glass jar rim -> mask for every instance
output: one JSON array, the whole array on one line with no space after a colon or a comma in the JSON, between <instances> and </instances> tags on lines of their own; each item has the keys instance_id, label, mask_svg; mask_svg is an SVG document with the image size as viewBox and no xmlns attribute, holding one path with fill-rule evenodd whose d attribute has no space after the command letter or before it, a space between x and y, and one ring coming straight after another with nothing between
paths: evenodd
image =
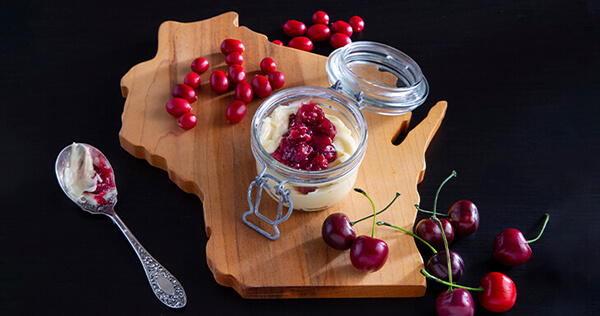
<instances>
[{"instance_id":1,"label":"glass jar rim","mask_svg":"<svg viewBox=\"0 0 600 316\"><path fill-rule=\"evenodd\" d=\"M257 110L252 120L251 127L251 137L253 144L252 149L264 163L272 167L277 172L283 175L293 175L294 178L301 180L308 180L318 184L319 179L326 178L341 171L340 177L348 172L352 169L344 170L347 167L361 161L364 156L366 146L368 138L368 133L366 121L357 103L343 94L330 88L324 88L316 86L297 86L282 90L272 95L263 102ZM356 121L357 128L360 132L357 148L353 154L344 162L334 167L323 170L313 171L299 170L285 165L274 159L261 144L260 137L258 131L263 119L276 107L283 102L312 96L328 98L348 109Z\"/></svg>"}]
</instances>

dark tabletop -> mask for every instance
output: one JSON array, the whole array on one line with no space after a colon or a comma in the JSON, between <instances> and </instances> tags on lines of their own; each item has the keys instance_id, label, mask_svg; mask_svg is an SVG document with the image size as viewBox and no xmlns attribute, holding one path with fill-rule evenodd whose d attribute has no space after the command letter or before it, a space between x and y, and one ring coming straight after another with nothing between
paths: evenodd
<instances>
[{"instance_id":1,"label":"dark tabletop","mask_svg":"<svg viewBox=\"0 0 600 316\"><path fill-rule=\"evenodd\" d=\"M196 196L185 193L169 180L167 173L131 156L120 147L118 138L124 101L120 91L120 78L133 66L156 55L158 26L165 20L188 22L203 20L228 11L238 11L241 24L270 38L286 40L280 26L290 18L308 22L314 10L327 10L333 21L359 15L366 21L366 30L352 39L383 42L407 53L419 63L432 88L427 101L413 113L411 127L423 119L436 100L449 101L446 117L427 151L425 180L418 186L424 208L431 208L438 184L455 169L459 176L446 185L439 199L439 209L446 211L455 200L470 199L480 208L481 224L475 235L456 239L452 246L467 262L461 284L477 286L485 273L496 270L513 278L518 290L517 304L505 315L600 315L599 255L600 155L600 3L596 1L481 1L331 1L274 1L264 4L254 1L140 1L136 4L125 1L28 1L2 2L0 13L1 106L0 111L1 159L4 175L1 182L0 253L0 315L64 314L69 315L234 315L364 315L368 314L435 315L435 297L447 288L430 282L424 298L255 300L242 299L233 289L218 285L206 263L202 202ZM158 301L150 289L141 266L130 245L108 218L82 213L60 190L52 168L58 152L73 141L89 143L101 149L109 158L117 174L119 197L117 212L145 247L180 280L188 294L188 305L182 310L171 310ZM545 211L552 215L544 236L534 244L532 260L519 267L505 268L491 258L492 239L506 227L520 228L528 239L537 236ZM315 52L326 55L331 51L327 45L318 45ZM476 314L489 314L477 303ZM421 250L425 259L430 256L426 249Z\"/></svg>"}]
</instances>

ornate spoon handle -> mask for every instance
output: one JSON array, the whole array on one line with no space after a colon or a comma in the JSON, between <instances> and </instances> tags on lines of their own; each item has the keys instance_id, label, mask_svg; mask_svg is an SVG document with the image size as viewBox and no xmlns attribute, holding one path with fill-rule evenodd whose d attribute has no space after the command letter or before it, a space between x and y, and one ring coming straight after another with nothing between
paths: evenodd
<instances>
[{"instance_id":1,"label":"ornate spoon handle","mask_svg":"<svg viewBox=\"0 0 600 316\"><path fill-rule=\"evenodd\" d=\"M147 278L154 293L159 300L166 305L172 308L181 308L185 306L187 301L186 293L181 285L175 277L148 253L118 216L114 211L107 214L121 230L132 246L141 262L144 268Z\"/></svg>"}]
</instances>

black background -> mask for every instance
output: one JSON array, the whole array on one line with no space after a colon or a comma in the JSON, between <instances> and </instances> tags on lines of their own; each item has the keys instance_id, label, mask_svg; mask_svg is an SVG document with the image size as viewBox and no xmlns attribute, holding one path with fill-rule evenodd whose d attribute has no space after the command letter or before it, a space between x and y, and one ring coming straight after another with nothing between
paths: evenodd
<instances>
[{"instance_id":1,"label":"black background","mask_svg":"<svg viewBox=\"0 0 600 316\"><path fill-rule=\"evenodd\" d=\"M196 22L229 11L239 12L240 24L274 39L286 40L280 25L292 18L308 23L314 10L326 10L334 21L360 14L366 22L366 29L353 39L383 42L404 51L418 62L430 83L431 93L424 105L414 111L412 127L422 119L437 100L448 100L448 112L426 155L427 168L424 181L418 186L423 206L430 209L438 184L454 169L459 175L444 188L437 209L446 210L456 199L470 199L480 207L481 225L475 235L456 239L452 246L466 260L466 271L459 283L476 287L486 272L499 271L511 277L518 287L517 305L505 315L600 315L599 243L600 168L598 161L600 150L600 75L600 3L591 1L477 1L275 1L264 3L249 1L72 1L44 1L2 2L0 11L1 83L0 129L2 165L0 235L0 313L8 315L28 314L103 315L165 315L169 314L210 315L359 315L374 314L435 315L435 298L445 287L430 283L423 298L369 299L244 300L232 289L218 285L207 266L205 252L206 238L201 200L178 189L165 172L131 156L120 147L118 137L124 100L120 92L120 78L134 65L152 58L156 52L158 28L162 21ZM124 237L107 218L84 213L65 197L56 181L53 169L58 152L73 141L90 143L104 151L115 169L120 193L117 211L145 247L182 282L188 294L188 305L182 310L171 310L158 301L151 292L140 263ZM502 229L512 227L522 230L527 238L533 238L540 229L544 211L552 215L545 234L533 247L533 258L525 265L507 269L491 258L491 242ZM315 52L326 55L331 51L327 45L318 45ZM489 314L477 303L476 314Z\"/></svg>"}]
</instances>

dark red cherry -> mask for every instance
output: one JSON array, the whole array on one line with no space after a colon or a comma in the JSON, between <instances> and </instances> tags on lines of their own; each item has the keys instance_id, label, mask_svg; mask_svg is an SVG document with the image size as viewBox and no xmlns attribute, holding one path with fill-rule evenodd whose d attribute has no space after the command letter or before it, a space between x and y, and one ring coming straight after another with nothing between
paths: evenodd
<instances>
[{"instance_id":1,"label":"dark red cherry","mask_svg":"<svg viewBox=\"0 0 600 316\"><path fill-rule=\"evenodd\" d=\"M444 249L444 244L441 232L439 225L429 218L427 218L419 221L415 228L415 234L422 238L429 243L436 249ZM444 219L440 219L445 233L448 244L449 244L453 241L454 235L453 229L451 225L448 220Z\"/></svg>"},{"instance_id":2,"label":"dark red cherry","mask_svg":"<svg viewBox=\"0 0 600 316\"><path fill-rule=\"evenodd\" d=\"M474 301L471 295L468 290L460 288L454 288L450 291L445 291L441 293L438 297L436 301L436 308L438 315L443 316L473 316L475 311L475 306Z\"/></svg>"},{"instance_id":3,"label":"dark red cherry","mask_svg":"<svg viewBox=\"0 0 600 316\"><path fill-rule=\"evenodd\" d=\"M427 264L427 271L431 274L445 281L449 281L448 274L448 261L446 252L447 251L443 250L433 255L428 261ZM457 253L451 250L449 251L450 257L452 276L452 280L455 282L459 280L463 273L464 269L464 262L461 256Z\"/></svg>"},{"instance_id":4,"label":"dark red cherry","mask_svg":"<svg viewBox=\"0 0 600 316\"><path fill-rule=\"evenodd\" d=\"M518 266L528 261L532 255L532 251L524 236L521 231L513 228L508 228L503 231L495 238L493 246L493 255L499 262L508 266Z\"/></svg>"},{"instance_id":5,"label":"dark red cherry","mask_svg":"<svg viewBox=\"0 0 600 316\"><path fill-rule=\"evenodd\" d=\"M356 238L356 234L348 217L342 213L333 213L326 218L322 227L322 236L324 241L330 246L335 249L342 250L350 249Z\"/></svg>"},{"instance_id":6,"label":"dark red cherry","mask_svg":"<svg viewBox=\"0 0 600 316\"><path fill-rule=\"evenodd\" d=\"M367 272L374 272L382 268L387 260L389 249L387 244L383 240L363 235L357 238L352 245L350 252L351 263L358 269Z\"/></svg>"},{"instance_id":7,"label":"dark red cherry","mask_svg":"<svg viewBox=\"0 0 600 316\"><path fill-rule=\"evenodd\" d=\"M460 236L464 236L469 235L475 232L479 225L479 214L478 210L476 206L473 202L466 200L460 200L453 204L448 212L449 217L449 221L453 228L455 233Z\"/></svg>"}]
</instances>

